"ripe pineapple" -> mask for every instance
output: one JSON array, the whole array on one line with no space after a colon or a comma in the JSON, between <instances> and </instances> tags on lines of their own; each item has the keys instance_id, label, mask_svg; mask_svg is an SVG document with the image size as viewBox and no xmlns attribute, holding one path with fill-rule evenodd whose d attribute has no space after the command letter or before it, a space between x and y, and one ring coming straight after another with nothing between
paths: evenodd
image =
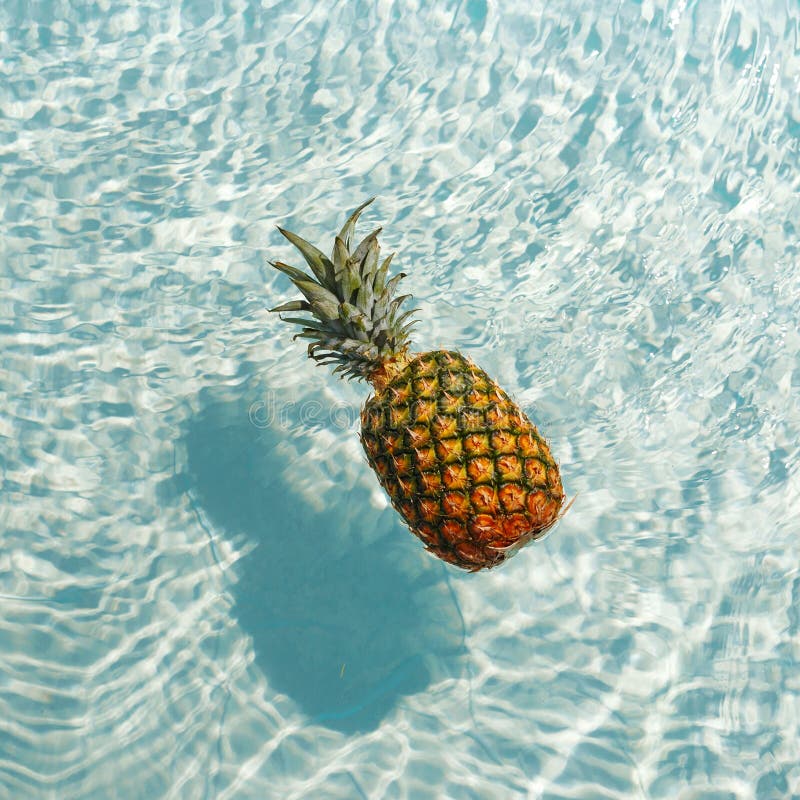
<instances>
[{"instance_id":1,"label":"ripe pineapple","mask_svg":"<svg viewBox=\"0 0 800 800\"><path fill-rule=\"evenodd\" d=\"M331 258L298 236L280 228L281 233L300 250L314 276L278 261L271 265L287 275L305 297L270 310L277 312L307 312L311 318L283 317L285 321L303 326L298 336L309 340L308 355L319 363L331 364L343 376L369 381L375 391L361 410L361 440L369 463L397 511L430 552L459 567L473 571L496 566L528 542L543 535L557 520L564 498L559 469L545 441L522 411L484 371L458 352L439 350L421 353L409 352L410 310L399 312L408 295L395 295L402 272L387 280L392 255L379 261L378 228L351 250L356 221L371 199L354 211L335 240Z\"/></svg>"}]
</instances>

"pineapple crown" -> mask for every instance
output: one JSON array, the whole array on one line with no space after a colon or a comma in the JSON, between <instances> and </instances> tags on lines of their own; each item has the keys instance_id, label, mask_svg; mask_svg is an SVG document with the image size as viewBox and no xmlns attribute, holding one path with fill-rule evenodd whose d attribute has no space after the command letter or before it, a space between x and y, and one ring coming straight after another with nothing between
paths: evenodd
<instances>
[{"instance_id":1,"label":"pineapple crown","mask_svg":"<svg viewBox=\"0 0 800 800\"><path fill-rule=\"evenodd\" d=\"M314 276L281 262L270 262L272 266L287 275L306 299L292 301L269 310L280 313L302 311L310 314L311 318L281 316L284 321L303 326L295 336L309 340L308 356L320 364L335 364L334 372L348 378L371 379L387 362L406 351L410 329L415 322L409 319L415 309L400 311L400 307L411 295L395 295L398 283L406 274L401 272L386 280L393 254L389 254L381 263L378 236L382 229L377 227L351 251L351 242L358 216L375 198L370 198L352 213L335 239L331 258L326 257L320 250L295 234L279 227L279 231L300 251Z\"/></svg>"}]
</instances>

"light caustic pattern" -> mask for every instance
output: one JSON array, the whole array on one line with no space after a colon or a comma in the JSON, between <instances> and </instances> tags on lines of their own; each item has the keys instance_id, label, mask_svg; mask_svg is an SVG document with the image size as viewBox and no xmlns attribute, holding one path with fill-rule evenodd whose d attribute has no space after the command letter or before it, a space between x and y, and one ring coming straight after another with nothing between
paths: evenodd
<instances>
[{"instance_id":1,"label":"light caustic pattern","mask_svg":"<svg viewBox=\"0 0 800 800\"><path fill-rule=\"evenodd\" d=\"M0 315L2 472L0 574L0 796L31 798L563 798L788 797L800 795L797 755L798 684L800 364L798 234L800 215L800 12L793 2L706 0L532 3L442 2L102 2L3 3L0 9ZM461 575L435 562L397 522L347 427L297 409L349 409L353 420L366 392L315 369L266 309L291 295L264 259L290 256L275 222L325 243L351 208L375 194L367 223L379 225L419 305L418 348L458 348L499 381L551 441L573 508L551 535L491 574Z\"/></svg>"}]
</instances>

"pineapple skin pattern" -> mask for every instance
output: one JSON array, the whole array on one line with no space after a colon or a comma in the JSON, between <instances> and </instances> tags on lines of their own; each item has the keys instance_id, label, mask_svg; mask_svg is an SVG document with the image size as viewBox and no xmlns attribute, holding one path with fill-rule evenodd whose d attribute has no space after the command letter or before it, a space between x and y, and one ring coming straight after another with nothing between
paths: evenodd
<instances>
[{"instance_id":1,"label":"pineapple skin pattern","mask_svg":"<svg viewBox=\"0 0 800 800\"><path fill-rule=\"evenodd\" d=\"M309 340L308 356L320 364L332 365L336 374L370 383L375 390L362 409L361 441L369 463L398 513L430 552L461 569L473 571L497 566L529 542L542 536L560 517L564 496L559 469L546 442L524 413L486 373L457 351L441 350L412 354L409 341L413 310L399 311L410 295L395 294L404 272L388 278L392 254L380 261L377 228L355 247L350 247L358 217L371 199L352 212L335 240L331 258L297 235L279 227L280 232L301 252L313 275L281 262L269 262L288 277L304 297L270 309L276 313L305 312L309 317L281 317L285 321L302 327L297 336Z\"/></svg>"},{"instance_id":2,"label":"pineapple skin pattern","mask_svg":"<svg viewBox=\"0 0 800 800\"><path fill-rule=\"evenodd\" d=\"M362 413L361 441L370 464L399 514L428 550L449 563L473 571L496 566L529 541L541 537L557 520L564 498L559 469L546 443L524 413L484 371L457 352L440 350L414 355L404 370L365 403Z\"/></svg>"}]
</instances>

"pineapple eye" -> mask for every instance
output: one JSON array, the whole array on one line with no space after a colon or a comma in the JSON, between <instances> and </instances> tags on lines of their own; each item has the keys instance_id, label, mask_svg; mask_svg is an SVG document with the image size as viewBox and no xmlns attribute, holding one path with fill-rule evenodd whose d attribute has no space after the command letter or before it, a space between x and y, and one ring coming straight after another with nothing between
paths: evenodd
<instances>
[{"instance_id":1,"label":"pineapple eye","mask_svg":"<svg viewBox=\"0 0 800 800\"><path fill-rule=\"evenodd\" d=\"M446 515L454 519L465 521L470 511L470 504L468 498L460 492L450 491L445 494L442 501L443 509Z\"/></svg>"},{"instance_id":2,"label":"pineapple eye","mask_svg":"<svg viewBox=\"0 0 800 800\"><path fill-rule=\"evenodd\" d=\"M530 492L527 498L527 509L533 520L534 524L534 528L539 528L548 523L557 515L559 503L550 498L545 492L541 490Z\"/></svg>"},{"instance_id":3,"label":"pineapple eye","mask_svg":"<svg viewBox=\"0 0 800 800\"><path fill-rule=\"evenodd\" d=\"M412 472L412 462L409 454L401 454L392 457L392 462L396 476L405 476Z\"/></svg>"},{"instance_id":4,"label":"pineapple eye","mask_svg":"<svg viewBox=\"0 0 800 800\"><path fill-rule=\"evenodd\" d=\"M463 409L461 413L461 422L463 430L473 432L482 430L485 426L483 411L470 409Z\"/></svg>"},{"instance_id":5,"label":"pineapple eye","mask_svg":"<svg viewBox=\"0 0 800 800\"><path fill-rule=\"evenodd\" d=\"M468 454L475 454L477 455L486 453L489 449L489 445L488 436L485 434L469 434L464 438L465 449Z\"/></svg>"},{"instance_id":6,"label":"pineapple eye","mask_svg":"<svg viewBox=\"0 0 800 800\"><path fill-rule=\"evenodd\" d=\"M519 480L522 476L522 468L519 458L515 455L500 455L497 459L496 466L502 480Z\"/></svg>"},{"instance_id":7,"label":"pineapple eye","mask_svg":"<svg viewBox=\"0 0 800 800\"><path fill-rule=\"evenodd\" d=\"M540 455L540 449L536 440L530 433L521 433L518 438L518 444L522 455L529 457L534 457Z\"/></svg>"},{"instance_id":8,"label":"pineapple eye","mask_svg":"<svg viewBox=\"0 0 800 800\"><path fill-rule=\"evenodd\" d=\"M505 404L510 402L508 396L500 388L495 385L488 393L489 402Z\"/></svg>"},{"instance_id":9,"label":"pineapple eye","mask_svg":"<svg viewBox=\"0 0 800 800\"><path fill-rule=\"evenodd\" d=\"M470 522L469 526L470 532L474 540L481 542L486 542L491 540L497 533L497 522L495 518L488 514L483 513L475 516Z\"/></svg>"},{"instance_id":10,"label":"pineapple eye","mask_svg":"<svg viewBox=\"0 0 800 800\"><path fill-rule=\"evenodd\" d=\"M517 484L509 484L501 487L498 493L501 502L504 508L508 512L520 512L525 510L525 490Z\"/></svg>"},{"instance_id":11,"label":"pineapple eye","mask_svg":"<svg viewBox=\"0 0 800 800\"><path fill-rule=\"evenodd\" d=\"M455 520L448 520L443 520L441 527L441 531L444 537L452 544L462 541L467 540L467 531L464 524Z\"/></svg>"},{"instance_id":12,"label":"pineapple eye","mask_svg":"<svg viewBox=\"0 0 800 800\"><path fill-rule=\"evenodd\" d=\"M445 391L445 392L440 393L438 398L439 410L445 413L453 414L457 412L462 405L462 399Z\"/></svg>"},{"instance_id":13,"label":"pineapple eye","mask_svg":"<svg viewBox=\"0 0 800 800\"><path fill-rule=\"evenodd\" d=\"M362 415L362 425L372 431L377 431L382 427L383 417L382 409L376 408L372 408L364 415Z\"/></svg>"},{"instance_id":14,"label":"pineapple eye","mask_svg":"<svg viewBox=\"0 0 800 800\"><path fill-rule=\"evenodd\" d=\"M411 447L417 447L421 445L426 444L430 441L430 430L425 426L417 425L407 429L407 437Z\"/></svg>"},{"instance_id":15,"label":"pineapple eye","mask_svg":"<svg viewBox=\"0 0 800 800\"><path fill-rule=\"evenodd\" d=\"M470 497L473 505L479 512L494 513L498 511L497 495L493 487L486 485L481 485L472 490Z\"/></svg>"},{"instance_id":16,"label":"pineapple eye","mask_svg":"<svg viewBox=\"0 0 800 800\"><path fill-rule=\"evenodd\" d=\"M465 402L470 406L480 409L487 408L490 404L490 400L484 392L476 390L471 390L465 397Z\"/></svg>"},{"instance_id":17,"label":"pineapple eye","mask_svg":"<svg viewBox=\"0 0 800 800\"><path fill-rule=\"evenodd\" d=\"M444 390L459 394L464 394L468 388L468 384L466 378L457 372L445 371L439 374L440 384Z\"/></svg>"},{"instance_id":18,"label":"pineapple eye","mask_svg":"<svg viewBox=\"0 0 800 800\"><path fill-rule=\"evenodd\" d=\"M433 418L433 429L435 436L442 438L455 436L457 433L457 422L454 416L438 415Z\"/></svg>"},{"instance_id":19,"label":"pineapple eye","mask_svg":"<svg viewBox=\"0 0 800 800\"><path fill-rule=\"evenodd\" d=\"M472 571L482 568L479 566L485 564L486 558L483 549L473 543L464 541L457 544L455 549L460 559L464 562L476 565Z\"/></svg>"},{"instance_id":20,"label":"pineapple eye","mask_svg":"<svg viewBox=\"0 0 800 800\"><path fill-rule=\"evenodd\" d=\"M472 388L476 391L486 394L490 388L490 384L485 375L486 374L479 370L472 370L470 373L470 380Z\"/></svg>"},{"instance_id":21,"label":"pineapple eye","mask_svg":"<svg viewBox=\"0 0 800 800\"><path fill-rule=\"evenodd\" d=\"M512 542L527 534L531 529L531 520L525 515L520 513L516 513L508 516L502 523L504 537L508 540Z\"/></svg>"},{"instance_id":22,"label":"pineapple eye","mask_svg":"<svg viewBox=\"0 0 800 800\"><path fill-rule=\"evenodd\" d=\"M430 423L434 416L436 408L433 401L423 399L417 401L414 406L414 415L417 422Z\"/></svg>"},{"instance_id":23,"label":"pineapple eye","mask_svg":"<svg viewBox=\"0 0 800 800\"><path fill-rule=\"evenodd\" d=\"M408 406L392 406L389 410L390 427L397 428L404 426L408 423L410 416L410 410Z\"/></svg>"},{"instance_id":24,"label":"pineapple eye","mask_svg":"<svg viewBox=\"0 0 800 800\"><path fill-rule=\"evenodd\" d=\"M413 501L402 501L397 504L396 507L406 520L408 522L413 525L417 519L417 513Z\"/></svg>"},{"instance_id":25,"label":"pineapple eye","mask_svg":"<svg viewBox=\"0 0 800 800\"><path fill-rule=\"evenodd\" d=\"M492 446L495 452L502 454L515 453L517 443L516 438L513 434L505 430L500 430L492 433L491 438Z\"/></svg>"},{"instance_id":26,"label":"pineapple eye","mask_svg":"<svg viewBox=\"0 0 800 800\"><path fill-rule=\"evenodd\" d=\"M407 403L412 395L410 384L406 383L400 383L398 384L394 384L387 388L387 390L390 394L394 403L401 404Z\"/></svg>"},{"instance_id":27,"label":"pineapple eye","mask_svg":"<svg viewBox=\"0 0 800 800\"><path fill-rule=\"evenodd\" d=\"M438 365L435 357L433 358L424 358L414 363L414 374L416 378L436 376L438 370Z\"/></svg>"},{"instance_id":28,"label":"pineapple eye","mask_svg":"<svg viewBox=\"0 0 800 800\"><path fill-rule=\"evenodd\" d=\"M377 439L370 435L362 435L361 440L366 453L371 461L374 461L380 452L379 444Z\"/></svg>"},{"instance_id":29,"label":"pineapple eye","mask_svg":"<svg viewBox=\"0 0 800 800\"><path fill-rule=\"evenodd\" d=\"M373 467L378 474L382 478L386 478L389 474L390 470L387 460L382 458L374 459Z\"/></svg>"},{"instance_id":30,"label":"pineapple eye","mask_svg":"<svg viewBox=\"0 0 800 800\"><path fill-rule=\"evenodd\" d=\"M462 455L462 443L460 439L440 439L436 444L436 450L441 460L446 463L451 463L460 459Z\"/></svg>"},{"instance_id":31,"label":"pineapple eye","mask_svg":"<svg viewBox=\"0 0 800 800\"><path fill-rule=\"evenodd\" d=\"M425 472L421 473L419 480L422 490L427 494L436 494L441 490L442 480L438 472L435 471L431 472Z\"/></svg>"},{"instance_id":32,"label":"pineapple eye","mask_svg":"<svg viewBox=\"0 0 800 800\"><path fill-rule=\"evenodd\" d=\"M547 469L548 484L550 485L551 491L554 496L563 498L563 489L558 468L556 466L552 466Z\"/></svg>"},{"instance_id":33,"label":"pineapple eye","mask_svg":"<svg viewBox=\"0 0 800 800\"><path fill-rule=\"evenodd\" d=\"M414 389L417 396L424 398L431 398L435 396L437 385L437 381L435 376L423 376L417 378L414 382Z\"/></svg>"},{"instance_id":34,"label":"pineapple eye","mask_svg":"<svg viewBox=\"0 0 800 800\"><path fill-rule=\"evenodd\" d=\"M396 453L402 446L402 436L394 432L390 432L383 435L382 441L386 451L390 454Z\"/></svg>"},{"instance_id":35,"label":"pineapple eye","mask_svg":"<svg viewBox=\"0 0 800 800\"><path fill-rule=\"evenodd\" d=\"M435 453L433 447L424 447L422 448L416 448L414 451L416 463L419 470L422 471L430 470L434 469L437 465Z\"/></svg>"},{"instance_id":36,"label":"pineapple eye","mask_svg":"<svg viewBox=\"0 0 800 800\"><path fill-rule=\"evenodd\" d=\"M435 523L438 522L442 515L439 500L435 498L429 498L423 497L419 499L420 516L426 521Z\"/></svg>"},{"instance_id":37,"label":"pineapple eye","mask_svg":"<svg viewBox=\"0 0 800 800\"><path fill-rule=\"evenodd\" d=\"M544 464L536 458L525 459L525 475L529 482L534 485L546 485L546 472Z\"/></svg>"},{"instance_id":38,"label":"pineapple eye","mask_svg":"<svg viewBox=\"0 0 800 800\"><path fill-rule=\"evenodd\" d=\"M452 489L459 489L467 487L467 473L463 464L458 463L456 464L450 464L445 466L442 472L442 476L446 487Z\"/></svg>"},{"instance_id":39,"label":"pineapple eye","mask_svg":"<svg viewBox=\"0 0 800 800\"><path fill-rule=\"evenodd\" d=\"M492 427L502 429L506 429L510 427L510 421L508 413L503 409L496 405L491 405L486 411L486 419L488 424Z\"/></svg>"},{"instance_id":40,"label":"pineapple eye","mask_svg":"<svg viewBox=\"0 0 800 800\"><path fill-rule=\"evenodd\" d=\"M531 428L531 424L523 414L517 409L509 413L509 419L512 429L523 431Z\"/></svg>"},{"instance_id":41,"label":"pineapple eye","mask_svg":"<svg viewBox=\"0 0 800 800\"><path fill-rule=\"evenodd\" d=\"M397 480L398 494L407 497L413 497L416 493L416 488L414 480L412 478L405 476L398 476Z\"/></svg>"},{"instance_id":42,"label":"pineapple eye","mask_svg":"<svg viewBox=\"0 0 800 800\"><path fill-rule=\"evenodd\" d=\"M425 544L430 545L436 545L440 541L435 527L427 522L422 522L417 525L414 531Z\"/></svg>"},{"instance_id":43,"label":"pineapple eye","mask_svg":"<svg viewBox=\"0 0 800 800\"><path fill-rule=\"evenodd\" d=\"M494 465L491 459L487 457L479 457L468 461L467 466L468 474L474 483L481 483L490 482L494 476Z\"/></svg>"}]
</instances>

